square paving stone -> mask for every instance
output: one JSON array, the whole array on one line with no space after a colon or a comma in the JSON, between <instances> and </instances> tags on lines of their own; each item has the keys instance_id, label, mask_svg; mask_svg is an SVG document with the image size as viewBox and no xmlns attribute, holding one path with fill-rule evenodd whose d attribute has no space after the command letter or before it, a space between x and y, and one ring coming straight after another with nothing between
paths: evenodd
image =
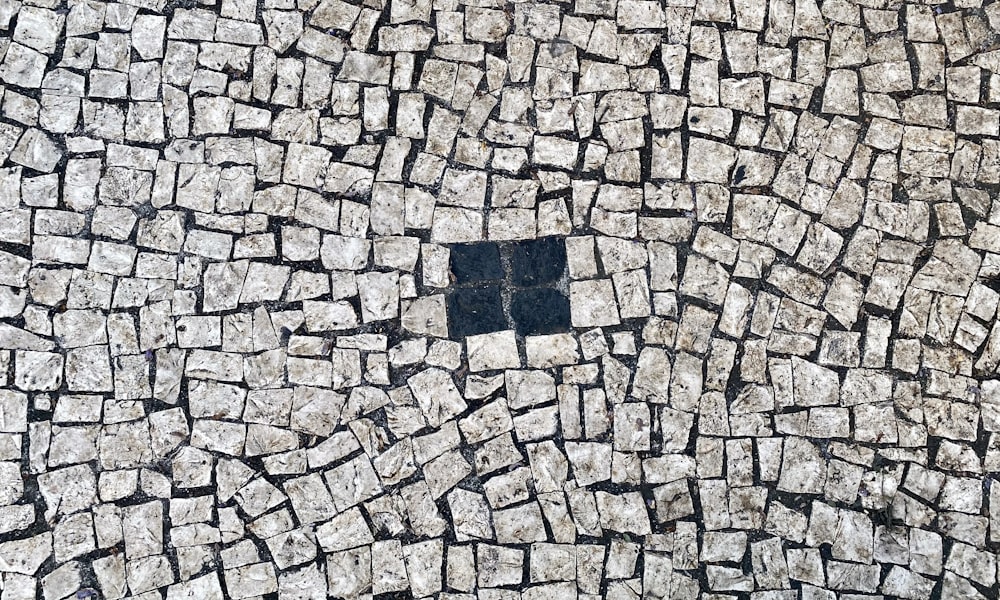
<instances>
[{"instance_id":1,"label":"square paving stone","mask_svg":"<svg viewBox=\"0 0 1000 600\"><path fill-rule=\"evenodd\" d=\"M546 334L569 331L570 323L570 307L568 298L557 290L548 288L534 288L514 292L511 307L511 315L515 323L515 330L522 335Z\"/></svg>"},{"instance_id":2,"label":"square paving stone","mask_svg":"<svg viewBox=\"0 0 1000 600\"><path fill-rule=\"evenodd\" d=\"M525 287L549 283L556 281L561 277L566 266L566 251L564 239L556 237L547 237L517 243L514 246L512 258L512 282L518 286Z\"/></svg>"},{"instance_id":3,"label":"square paving stone","mask_svg":"<svg viewBox=\"0 0 1000 600\"><path fill-rule=\"evenodd\" d=\"M462 288L456 289L448 296L447 307L450 336L454 339L459 339L467 336L493 332L505 329L506 325L499 286L487 286L476 288Z\"/></svg>"},{"instance_id":4,"label":"square paving stone","mask_svg":"<svg viewBox=\"0 0 1000 600\"><path fill-rule=\"evenodd\" d=\"M503 271L501 266L499 249L496 243L479 243L475 244L452 245L450 254L451 272L455 278L455 283L460 284L499 279L503 277Z\"/></svg>"}]
</instances>

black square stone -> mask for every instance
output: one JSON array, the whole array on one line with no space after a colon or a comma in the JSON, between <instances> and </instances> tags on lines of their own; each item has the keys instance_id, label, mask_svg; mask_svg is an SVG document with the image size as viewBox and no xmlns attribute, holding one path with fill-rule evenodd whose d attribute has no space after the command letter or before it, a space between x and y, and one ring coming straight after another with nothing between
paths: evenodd
<instances>
[{"instance_id":1,"label":"black square stone","mask_svg":"<svg viewBox=\"0 0 1000 600\"><path fill-rule=\"evenodd\" d=\"M515 285L524 287L554 282L561 277L566 265L566 253L564 239L556 237L546 237L514 244L512 259L512 281Z\"/></svg>"},{"instance_id":2,"label":"black square stone","mask_svg":"<svg viewBox=\"0 0 1000 600\"><path fill-rule=\"evenodd\" d=\"M447 307L450 337L457 339L468 336L499 331L507 328L501 298L499 286L487 286L476 288L462 288L454 289L447 297Z\"/></svg>"},{"instance_id":3,"label":"black square stone","mask_svg":"<svg viewBox=\"0 0 1000 600\"><path fill-rule=\"evenodd\" d=\"M450 267L456 283L461 284L473 282L502 279L503 275L500 259L499 249L496 243L483 243L456 245L451 247L450 258Z\"/></svg>"},{"instance_id":4,"label":"black square stone","mask_svg":"<svg viewBox=\"0 0 1000 600\"><path fill-rule=\"evenodd\" d=\"M570 309L569 300L558 290L547 288L535 288L515 291L511 305L511 315L515 323L515 330L522 335L548 334L568 331L570 326Z\"/></svg>"}]
</instances>

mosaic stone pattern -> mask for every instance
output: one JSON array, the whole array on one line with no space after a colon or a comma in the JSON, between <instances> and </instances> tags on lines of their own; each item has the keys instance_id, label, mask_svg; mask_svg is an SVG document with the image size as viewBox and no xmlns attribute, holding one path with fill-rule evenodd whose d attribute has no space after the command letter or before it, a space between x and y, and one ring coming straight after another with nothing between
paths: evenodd
<instances>
[{"instance_id":1,"label":"mosaic stone pattern","mask_svg":"<svg viewBox=\"0 0 1000 600\"><path fill-rule=\"evenodd\" d=\"M995 600L1000 532L1000 3L977 0L153 0L0 0L0 600Z\"/></svg>"}]
</instances>

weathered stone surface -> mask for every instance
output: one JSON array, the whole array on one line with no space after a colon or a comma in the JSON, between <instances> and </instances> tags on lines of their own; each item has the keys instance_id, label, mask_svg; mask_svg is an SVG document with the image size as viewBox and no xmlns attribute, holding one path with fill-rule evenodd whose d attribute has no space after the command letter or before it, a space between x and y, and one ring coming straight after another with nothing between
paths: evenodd
<instances>
[{"instance_id":1,"label":"weathered stone surface","mask_svg":"<svg viewBox=\"0 0 1000 600\"><path fill-rule=\"evenodd\" d=\"M1000 11L973 1L930 5L806 0L656 2L649 0L490 3L419 0L226 0L175 7L160 1L0 4L0 195L0 557L4 598L361 599L385 596L471 600L729 598L984 598L996 596L1000 449L999 219L992 195L1000 178L1000 56L994 47Z\"/></svg>"}]
</instances>

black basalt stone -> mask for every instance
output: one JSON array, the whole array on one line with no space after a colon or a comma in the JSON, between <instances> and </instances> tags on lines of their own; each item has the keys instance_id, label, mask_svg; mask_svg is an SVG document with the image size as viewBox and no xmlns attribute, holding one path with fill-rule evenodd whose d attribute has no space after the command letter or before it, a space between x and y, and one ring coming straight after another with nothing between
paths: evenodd
<instances>
[{"instance_id":1,"label":"black basalt stone","mask_svg":"<svg viewBox=\"0 0 1000 600\"><path fill-rule=\"evenodd\" d=\"M450 256L450 267L456 283L460 284L501 279L503 275L500 259L499 247L494 243L478 243L472 244L455 245L451 247Z\"/></svg>"},{"instance_id":2,"label":"black basalt stone","mask_svg":"<svg viewBox=\"0 0 1000 600\"><path fill-rule=\"evenodd\" d=\"M516 331L522 335L548 334L568 331L570 326L570 308L568 299L558 290L547 288L536 288L516 291L513 296L511 307L511 315L515 323Z\"/></svg>"},{"instance_id":3,"label":"black basalt stone","mask_svg":"<svg viewBox=\"0 0 1000 600\"><path fill-rule=\"evenodd\" d=\"M531 286L553 282L559 279L562 275L566 265L566 253L564 239L555 237L547 237L518 243L514 245L512 259L512 282L518 286Z\"/></svg>"},{"instance_id":4,"label":"black basalt stone","mask_svg":"<svg viewBox=\"0 0 1000 600\"><path fill-rule=\"evenodd\" d=\"M475 288L459 288L452 291L447 297L447 308L450 336L454 339L459 339L466 336L494 332L506 329L506 322L503 312L499 286L487 286Z\"/></svg>"}]
</instances>

